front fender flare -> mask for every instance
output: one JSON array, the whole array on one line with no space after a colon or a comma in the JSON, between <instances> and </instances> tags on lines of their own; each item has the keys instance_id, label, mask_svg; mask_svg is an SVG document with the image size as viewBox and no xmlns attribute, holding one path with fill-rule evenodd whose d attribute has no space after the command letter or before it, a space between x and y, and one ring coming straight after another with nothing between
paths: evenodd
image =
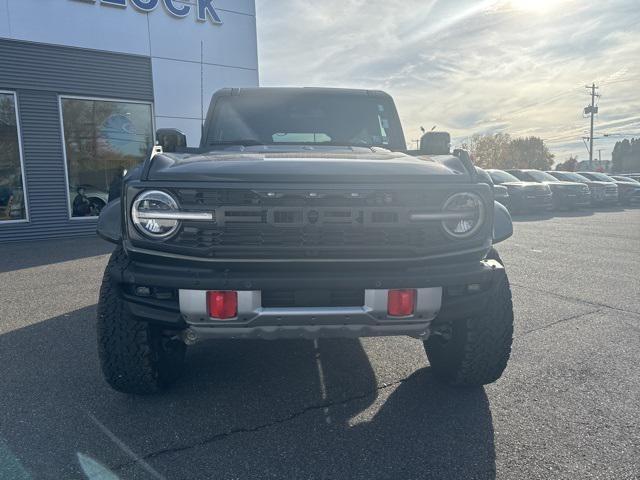
<instances>
[{"instance_id":1,"label":"front fender flare","mask_svg":"<svg viewBox=\"0 0 640 480\"><path fill-rule=\"evenodd\" d=\"M98 219L97 232L100 237L112 243L119 244L122 240L122 208L120 199L116 199L105 206L102 210Z\"/></svg>"},{"instance_id":2,"label":"front fender flare","mask_svg":"<svg viewBox=\"0 0 640 480\"><path fill-rule=\"evenodd\" d=\"M509 211L503 205L498 202L494 202L494 218L493 239L493 243L496 244L501 242L509 238L513 235L513 223Z\"/></svg>"}]
</instances>

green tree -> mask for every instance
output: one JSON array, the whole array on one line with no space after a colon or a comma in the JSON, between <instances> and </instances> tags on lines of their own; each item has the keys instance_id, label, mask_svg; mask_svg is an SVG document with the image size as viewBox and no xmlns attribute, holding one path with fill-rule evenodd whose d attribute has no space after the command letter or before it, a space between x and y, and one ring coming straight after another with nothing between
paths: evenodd
<instances>
[{"instance_id":1,"label":"green tree","mask_svg":"<svg viewBox=\"0 0 640 480\"><path fill-rule=\"evenodd\" d=\"M616 173L634 173L640 171L640 139L635 139L625 139L615 144L612 154L612 171Z\"/></svg>"}]
</instances>

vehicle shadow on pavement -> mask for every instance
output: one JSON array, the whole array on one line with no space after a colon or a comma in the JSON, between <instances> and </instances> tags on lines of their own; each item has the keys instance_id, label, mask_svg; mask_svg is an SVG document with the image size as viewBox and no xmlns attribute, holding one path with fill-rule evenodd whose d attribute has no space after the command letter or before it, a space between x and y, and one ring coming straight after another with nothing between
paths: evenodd
<instances>
[{"instance_id":1,"label":"vehicle shadow on pavement","mask_svg":"<svg viewBox=\"0 0 640 480\"><path fill-rule=\"evenodd\" d=\"M596 212L623 212L630 208L629 207L628 205L614 205L612 206L601 206L595 207L593 211Z\"/></svg>"},{"instance_id":2,"label":"vehicle shadow on pavement","mask_svg":"<svg viewBox=\"0 0 640 480\"><path fill-rule=\"evenodd\" d=\"M186 377L164 394L148 397L127 396L110 390L100 376L95 341L95 307L89 307L0 336L0 451L0 475L21 471L6 478L92 478L80 469L89 462L93 471L111 472L117 478L429 478L495 478L494 434L489 403L484 389L454 390L435 381L429 368L409 355L417 367L404 367L402 351L390 350L384 363L399 363L388 385L379 384L367 353L359 340L283 341L220 341L197 345L188 354Z\"/></svg>"},{"instance_id":3,"label":"vehicle shadow on pavement","mask_svg":"<svg viewBox=\"0 0 640 480\"><path fill-rule=\"evenodd\" d=\"M513 214L511 216L514 223L523 222L532 222L549 220L555 217L555 212L548 211L550 212L533 212Z\"/></svg>"},{"instance_id":4,"label":"vehicle shadow on pavement","mask_svg":"<svg viewBox=\"0 0 640 480\"><path fill-rule=\"evenodd\" d=\"M594 210L578 209L572 210L562 210L554 211L554 218L570 218L589 217L594 215Z\"/></svg>"},{"instance_id":5,"label":"vehicle shadow on pavement","mask_svg":"<svg viewBox=\"0 0 640 480\"><path fill-rule=\"evenodd\" d=\"M114 245L107 242L96 236L91 236L52 241L48 240L42 241L33 241L17 243L6 243L0 245L0 273L4 273L24 269L82 259L111 253L114 249Z\"/></svg>"}]
</instances>

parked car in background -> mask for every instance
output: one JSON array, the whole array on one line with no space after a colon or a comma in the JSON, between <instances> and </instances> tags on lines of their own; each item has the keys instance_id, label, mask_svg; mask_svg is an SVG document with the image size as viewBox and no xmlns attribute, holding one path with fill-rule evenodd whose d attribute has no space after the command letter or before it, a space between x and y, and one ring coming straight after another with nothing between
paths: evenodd
<instances>
[{"instance_id":1,"label":"parked car in background","mask_svg":"<svg viewBox=\"0 0 640 480\"><path fill-rule=\"evenodd\" d=\"M530 169L523 170L514 169L506 171L522 181L537 182L549 186L553 194L553 208L558 209L566 208L570 209L589 206L591 203L591 193L588 186L583 183L562 181L551 175L542 171Z\"/></svg>"},{"instance_id":2,"label":"parked car in background","mask_svg":"<svg viewBox=\"0 0 640 480\"><path fill-rule=\"evenodd\" d=\"M495 201L499 202L504 206L508 208L510 200L510 196L508 190L508 188L502 185L495 185L495 183L493 187L494 193L494 197Z\"/></svg>"},{"instance_id":3,"label":"parked car in background","mask_svg":"<svg viewBox=\"0 0 640 480\"><path fill-rule=\"evenodd\" d=\"M506 187L509 195L506 206L512 213L537 210L550 210L553 206L553 196L550 187L546 185L533 182L524 182L502 170L491 169L485 171L488 173L495 185Z\"/></svg>"},{"instance_id":4,"label":"parked car in background","mask_svg":"<svg viewBox=\"0 0 640 480\"><path fill-rule=\"evenodd\" d=\"M559 180L564 181L582 183L588 186L591 192L591 203L595 205L614 204L618 202L618 186L609 182L597 181L591 180L575 172L554 171L545 172Z\"/></svg>"},{"instance_id":5,"label":"parked car in background","mask_svg":"<svg viewBox=\"0 0 640 480\"><path fill-rule=\"evenodd\" d=\"M631 181L640 184L640 182L639 180L632 177L621 175L610 175L610 177L614 179L614 180L626 182Z\"/></svg>"},{"instance_id":6,"label":"parked car in background","mask_svg":"<svg viewBox=\"0 0 640 480\"><path fill-rule=\"evenodd\" d=\"M632 173L630 174L619 174L619 176L630 178L639 182L640 182L640 173Z\"/></svg>"},{"instance_id":7,"label":"parked car in background","mask_svg":"<svg viewBox=\"0 0 640 480\"><path fill-rule=\"evenodd\" d=\"M493 181L490 175L483 168L475 167L479 177L486 183L492 186L494 195L494 200L500 203L505 207L509 208L509 201L510 197L507 187L502 185L496 185Z\"/></svg>"},{"instance_id":8,"label":"parked car in background","mask_svg":"<svg viewBox=\"0 0 640 480\"><path fill-rule=\"evenodd\" d=\"M640 203L640 185L631 179L624 181L617 180L603 173L597 172L577 172L581 175L592 180L596 180L600 181L613 183L617 185L619 192L619 204L628 205L634 203Z\"/></svg>"}]
</instances>

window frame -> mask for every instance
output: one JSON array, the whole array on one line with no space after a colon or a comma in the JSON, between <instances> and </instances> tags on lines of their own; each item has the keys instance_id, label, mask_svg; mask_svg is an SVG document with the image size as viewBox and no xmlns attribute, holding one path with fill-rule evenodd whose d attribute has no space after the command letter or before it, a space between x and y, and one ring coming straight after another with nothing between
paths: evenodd
<instances>
[{"instance_id":1,"label":"window frame","mask_svg":"<svg viewBox=\"0 0 640 480\"><path fill-rule=\"evenodd\" d=\"M20 159L20 167L22 183L24 208L25 210L25 219L9 220L0 220L0 226L4 225L26 223L30 223L29 198L27 186L25 165L20 116L17 91L5 90L0 89L0 94L5 94L13 96L15 110L17 135L18 137L18 148Z\"/></svg>"},{"instance_id":2,"label":"window frame","mask_svg":"<svg viewBox=\"0 0 640 480\"><path fill-rule=\"evenodd\" d=\"M58 105L64 165L65 181L65 195L67 199L67 215L69 221L96 221L100 216L74 217L71 202L69 179L69 169L66 148L66 143L64 127L64 119L62 105L64 99L93 101L117 103L123 103L147 105L151 107L151 114L152 144L155 145L156 139L156 121L153 101L130 100L119 98L102 97L84 96L61 94L58 97Z\"/></svg>"}]
</instances>

